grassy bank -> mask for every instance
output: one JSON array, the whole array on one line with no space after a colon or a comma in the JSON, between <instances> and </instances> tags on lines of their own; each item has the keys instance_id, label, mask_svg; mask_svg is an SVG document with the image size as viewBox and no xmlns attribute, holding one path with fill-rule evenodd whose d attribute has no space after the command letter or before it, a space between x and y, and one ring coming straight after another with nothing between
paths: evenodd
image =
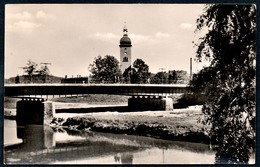
<instances>
[{"instance_id":1,"label":"grassy bank","mask_svg":"<svg viewBox=\"0 0 260 167\"><path fill-rule=\"evenodd\" d=\"M82 130L86 129L94 131L111 133L135 135L148 136L158 138L173 140L189 141L194 142L205 143L209 142L208 136L206 132L209 127L198 123L198 119L202 116L201 111L201 107L191 107L184 109L174 109L174 111L156 111L134 112L116 112L116 110L107 110L112 112L104 112L82 113L81 116L74 116L78 114L56 114L56 118L53 119L52 126L56 128L65 128L77 130ZM56 98L50 100L56 103L55 109L66 109L66 108L74 110L73 108L83 106L81 107L100 105L123 105L127 104L128 98L127 96L107 95L85 95L87 96L79 97ZM20 99L9 98L5 98L5 118L10 118L16 115L16 102Z\"/></svg>"},{"instance_id":2,"label":"grassy bank","mask_svg":"<svg viewBox=\"0 0 260 167\"><path fill-rule=\"evenodd\" d=\"M91 94L87 95L76 97L57 98L55 98L49 100L54 102L71 103L83 103L95 105L102 105L107 104L105 105L118 104L127 104L129 96L114 95L96 94Z\"/></svg>"},{"instance_id":3,"label":"grassy bank","mask_svg":"<svg viewBox=\"0 0 260 167\"><path fill-rule=\"evenodd\" d=\"M57 117L52 121L52 126L56 128L64 128L78 130L87 130L110 133L123 134L134 135L147 136L157 138L172 140L188 141L192 142L205 143L209 143L209 139L206 131L210 128L197 122L198 118L202 116L200 107L194 108L181 109L177 109L173 111L154 111L136 112L124 113L114 112L92 113L82 115L78 116L63 117L67 114L57 114Z\"/></svg>"}]
</instances>

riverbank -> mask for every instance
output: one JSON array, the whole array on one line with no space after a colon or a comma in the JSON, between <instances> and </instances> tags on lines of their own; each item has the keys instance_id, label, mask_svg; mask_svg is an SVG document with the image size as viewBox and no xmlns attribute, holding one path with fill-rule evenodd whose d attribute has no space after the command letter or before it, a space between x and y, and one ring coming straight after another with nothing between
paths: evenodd
<instances>
[{"instance_id":1,"label":"riverbank","mask_svg":"<svg viewBox=\"0 0 260 167\"><path fill-rule=\"evenodd\" d=\"M16 118L16 104L18 100L19 102L19 99L17 98L11 98L5 97L4 100L4 112L3 112L5 120L6 119L15 120Z\"/></svg>"},{"instance_id":2,"label":"riverbank","mask_svg":"<svg viewBox=\"0 0 260 167\"><path fill-rule=\"evenodd\" d=\"M209 138L207 132L209 130L209 126L206 126L200 123L198 123L198 119L202 116L201 111L201 106L194 106L184 109L174 109L174 111L153 111L131 112L104 112L81 114L67 114L63 113L59 114L56 114L51 124L54 129L65 128L63 129L78 130L87 130L99 132L133 135L146 136L150 137L170 140L185 141L201 143L209 143Z\"/></svg>"},{"instance_id":3,"label":"riverbank","mask_svg":"<svg viewBox=\"0 0 260 167\"><path fill-rule=\"evenodd\" d=\"M175 109L172 111L151 111L129 112L117 112L117 107L121 105L121 108L124 109L124 105L127 105L128 97L124 96L98 95L89 95L82 97L77 97L65 98L51 99L55 104L56 111L63 110L63 111L70 110L76 111L73 113L56 113L51 125L55 129L61 129L59 128L74 130L87 130L110 133L146 136L170 140L174 140L187 141L201 143L209 143L209 138L207 132L210 126L206 126L198 122L199 118L203 116L201 112L201 106L194 106L183 109ZM15 119L16 112L15 105L18 99L5 99L5 109L4 114L6 119ZM105 107L110 108L106 111L85 113L87 107ZM110 107L116 105L113 110Z\"/></svg>"}]
</instances>

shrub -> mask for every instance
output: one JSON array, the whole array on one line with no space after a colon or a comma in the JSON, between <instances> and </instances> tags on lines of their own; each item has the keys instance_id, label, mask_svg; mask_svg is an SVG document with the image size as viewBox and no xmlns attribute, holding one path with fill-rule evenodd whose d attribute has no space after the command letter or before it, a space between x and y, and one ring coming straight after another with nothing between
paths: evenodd
<instances>
[{"instance_id":1,"label":"shrub","mask_svg":"<svg viewBox=\"0 0 260 167\"><path fill-rule=\"evenodd\" d=\"M203 105L206 101L206 96L203 94L194 94L196 93L191 94L187 93L188 94L183 94L180 99L177 100L177 103L174 104L174 108L187 108L188 106L197 105Z\"/></svg>"}]
</instances>

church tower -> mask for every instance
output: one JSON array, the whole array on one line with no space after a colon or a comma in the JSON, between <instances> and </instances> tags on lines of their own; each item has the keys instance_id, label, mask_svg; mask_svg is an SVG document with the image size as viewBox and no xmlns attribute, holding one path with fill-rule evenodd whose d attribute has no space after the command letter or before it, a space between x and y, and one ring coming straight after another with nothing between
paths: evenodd
<instances>
[{"instance_id":1,"label":"church tower","mask_svg":"<svg viewBox=\"0 0 260 167\"><path fill-rule=\"evenodd\" d=\"M120 67L122 74L124 73L125 69L126 69L131 66L131 46L132 48L130 37L129 39L127 32L128 34L128 31L126 27L127 26L124 26L123 31L123 36L120 40L120 46L119 44L120 50Z\"/></svg>"}]
</instances>

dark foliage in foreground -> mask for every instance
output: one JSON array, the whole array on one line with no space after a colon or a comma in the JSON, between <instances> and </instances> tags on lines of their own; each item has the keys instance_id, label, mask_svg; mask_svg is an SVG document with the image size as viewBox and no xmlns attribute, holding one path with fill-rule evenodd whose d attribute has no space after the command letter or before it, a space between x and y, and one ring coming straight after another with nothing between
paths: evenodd
<instances>
[{"instance_id":1,"label":"dark foliage in foreground","mask_svg":"<svg viewBox=\"0 0 260 167\"><path fill-rule=\"evenodd\" d=\"M197 20L197 32L207 27L208 31L204 37L200 39L197 49L196 56L199 62L204 58L209 59L211 63L209 67L205 68L198 74L194 76L190 84L194 92L203 92L207 97L206 103L203 107L202 111L205 117L203 124L212 124L210 133L211 137L217 142L218 146L216 157L216 163L248 163L249 160L250 150L254 148L255 136L255 118L256 104L255 100L256 74L256 67L255 63L256 57L256 5L214 5L212 4L205 7L205 11Z\"/></svg>"}]
</instances>

